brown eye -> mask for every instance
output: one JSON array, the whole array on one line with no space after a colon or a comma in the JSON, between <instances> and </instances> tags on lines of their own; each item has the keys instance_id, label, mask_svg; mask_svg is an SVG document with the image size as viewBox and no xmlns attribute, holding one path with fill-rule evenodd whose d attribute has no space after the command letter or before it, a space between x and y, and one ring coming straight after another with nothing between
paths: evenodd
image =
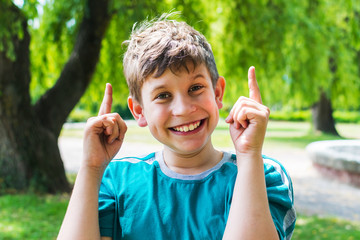
<instances>
[{"instance_id":1,"label":"brown eye","mask_svg":"<svg viewBox=\"0 0 360 240\"><path fill-rule=\"evenodd\" d=\"M161 93L157 95L156 98L157 99L166 99L171 97L171 94L169 93Z\"/></svg>"},{"instance_id":2,"label":"brown eye","mask_svg":"<svg viewBox=\"0 0 360 240\"><path fill-rule=\"evenodd\" d=\"M189 92L195 92L203 88L203 86L201 85L196 85L192 86L189 90Z\"/></svg>"}]
</instances>

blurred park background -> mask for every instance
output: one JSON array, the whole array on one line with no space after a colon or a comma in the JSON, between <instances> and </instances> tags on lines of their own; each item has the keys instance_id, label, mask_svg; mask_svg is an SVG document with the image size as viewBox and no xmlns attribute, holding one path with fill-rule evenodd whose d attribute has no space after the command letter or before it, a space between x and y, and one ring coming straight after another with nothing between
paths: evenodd
<instances>
[{"instance_id":1,"label":"blurred park background","mask_svg":"<svg viewBox=\"0 0 360 240\"><path fill-rule=\"evenodd\" d=\"M55 239L64 215L81 156L81 141L84 121L92 115L96 115L102 99L105 83L110 82L114 89L114 102L113 109L126 119L129 127L124 146L118 155L138 152L140 144L150 151L159 148L146 129L138 128L132 120L126 105L128 92L122 69L122 56L126 48L123 42L128 39L134 23L159 16L162 12L181 11L176 19L185 21L204 34L212 46L220 75L225 77L227 84L221 116L225 117L239 96L248 94L247 71L249 66L255 66L263 101L271 110L269 126L263 153L281 160L293 178L298 219L293 239L360 239L360 189L325 178L316 172L306 154L305 148L309 143L321 140L360 139L360 0L212 0L35 0L0 0L0 239ZM214 145L225 150L231 149L231 142L226 124L221 120L214 136Z\"/></svg>"}]
</instances>

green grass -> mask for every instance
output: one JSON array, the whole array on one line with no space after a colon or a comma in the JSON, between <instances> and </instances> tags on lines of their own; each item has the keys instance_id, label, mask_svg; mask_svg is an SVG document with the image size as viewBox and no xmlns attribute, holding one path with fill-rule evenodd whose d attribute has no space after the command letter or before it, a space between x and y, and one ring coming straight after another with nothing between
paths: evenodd
<instances>
[{"instance_id":1,"label":"green grass","mask_svg":"<svg viewBox=\"0 0 360 240\"><path fill-rule=\"evenodd\" d=\"M300 240L304 239L309 240L320 240L324 239L339 240L353 240L360 239L360 222L353 222L342 220L335 218L325 218L314 216L305 216L301 215L297 217L295 229L292 240Z\"/></svg>"},{"instance_id":2,"label":"green grass","mask_svg":"<svg viewBox=\"0 0 360 240\"><path fill-rule=\"evenodd\" d=\"M55 239L60 227L69 199L69 195L54 195L56 196L48 195L40 196L32 194L18 194L16 195L5 195L0 197L0 239L4 240L9 239Z\"/></svg>"},{"instance_id":3,"label":"green grass","mask_svg":"<svg viewBox=\"0 0 360 240\"><path fill-rule=\"evenodd\" d=\"M8 195L0 196L0 239L4 240L40 239L55 239L60 228L62 220L64 216L70 195L57 195L53 196L47 195L19 194L17 195ZM334 218L322 218L315 216L310 216L298 215L295 229L292 240L300 240L304 239L311 240L320 240L324 239L339 240L351 240L360 239L360 223L347 221Z\"/></svg>"}]
</instances>

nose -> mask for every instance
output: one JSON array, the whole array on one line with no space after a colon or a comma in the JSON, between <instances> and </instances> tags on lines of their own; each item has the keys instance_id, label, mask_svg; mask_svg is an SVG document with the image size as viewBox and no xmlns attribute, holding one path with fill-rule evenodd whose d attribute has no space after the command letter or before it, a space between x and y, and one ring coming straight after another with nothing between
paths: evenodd
<instances>
[{"instance_id":1,"label":"nose","mask_svg":"<svg viewBox=\"0 0 360 240\"><path fill-rule=\"evenodd\" d=\"M191 113L195 111L196 109L195 103L193 98L192 100L190 96L177 95L173 100L172 107L172 114L175 116L183 116Z\"/></svg>"}]
</instances>

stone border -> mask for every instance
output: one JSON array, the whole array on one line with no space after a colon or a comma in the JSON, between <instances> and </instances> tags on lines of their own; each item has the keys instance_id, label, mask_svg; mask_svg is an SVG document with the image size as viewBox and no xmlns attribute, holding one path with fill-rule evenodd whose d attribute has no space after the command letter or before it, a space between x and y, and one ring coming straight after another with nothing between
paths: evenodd
<instances>
[{"instance_id":1,"label":"stone border","mask_svg":"<svg viewBox=\"0 0 360 240\"><path fill-rule=\"evenodd\" d=\"M327 177L339 179L342 182L346 183L360 187L360 140L330 140L328 141L322 141L314 142L310 144L306 147L306 151L312 161L315 168L323 175Z\"/></svg>"}]
</instances>

